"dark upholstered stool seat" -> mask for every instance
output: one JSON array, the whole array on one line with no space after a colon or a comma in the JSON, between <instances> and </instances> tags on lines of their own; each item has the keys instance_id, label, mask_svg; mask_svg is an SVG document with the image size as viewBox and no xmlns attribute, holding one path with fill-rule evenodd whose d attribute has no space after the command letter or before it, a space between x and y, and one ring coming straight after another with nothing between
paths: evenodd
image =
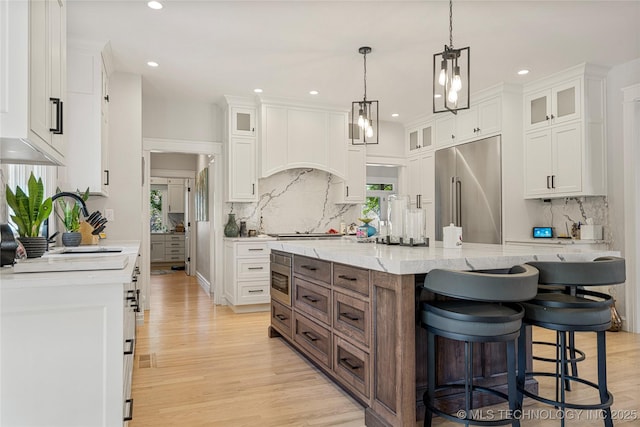
<instances>
[{"instance_id":1,"label":"dark upholstered stool seat","mask_svg":"<svg viewBox=\"0 0 640 427\"><path fill-rule=\"evenodd\" d=\"M612 299L609 295L585 289L591 286L599 286L619 284L625 281L625 260L617 257L602 257L590 262L529 262L540 271L539 280L541 287L535 298L522 304L525 309L522 331L526 325L535 325L556 331L556 359L535 358L539 360L554 361L556 372L526 371L525 353L526 347L521 335L519 339L518 368L518 388L520 405L524 395L553 406L563 411L567 408L582 410L602 410L604 414L603 419L606 427L613 427L611 411L614 396L607 390L606 375L606 349L605 332L610 327ZM598 374L597 383L578 376L575 362L584 359L584 353L575 349L573 342L573 333L582 331L596 332ZM566 401L566 391L570 390L569 382L577 382L589 386L598 390L600 402L596 403L571 403ZM525 377L552 376L555 380L555 398L549 398L534 394L524 389ZM568 363L572 364L574 374L568 375ZM564 427L565 417L561 417L560 425ZM568 351L572 354L571 358L567 358ZM580 353L580 358L575 357L575 353Z\"/></svg>"},{"instance_id":2,"label":"dark upholstered stool seat","mask_svg":"<svg viewBox=\"0 0 640 427\"><path fill-rule=\"evenodd\" d=\"M432 270L425 278L424 288L433 293L454 299L442 299L421 303L421 324L427 331L427 366L428 386L423 398L426 408L424 426L430 426L433 414L439 415L449 420L469 425L505 425L520 426L519 419L511 417L488 420L474 419L472 409L473 393L478 391L490 393L508 401L511 415L517 409L518 401L516 381L515 344L520 332L524 309L518 302L533 298L537 293L538 271L530 265L514 266L507 274L498 274L444 270ZM473 343L505 342L507 350L507 368L508 394L473 384ZM464 383L439 384L436 389L436 371L435 340L436 336L464 342L465 362ZM439 409L435 401L435 391L447 388L465 388L465 407L454 416Z\"/></svg>"}]
</instances>

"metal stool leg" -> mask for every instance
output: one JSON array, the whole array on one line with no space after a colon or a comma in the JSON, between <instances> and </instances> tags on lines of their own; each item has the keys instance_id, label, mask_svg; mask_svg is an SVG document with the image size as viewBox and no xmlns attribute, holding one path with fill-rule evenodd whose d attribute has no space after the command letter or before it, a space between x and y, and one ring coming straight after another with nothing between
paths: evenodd
<instances>
[{"instance_id":1,"label":"metal stool leg","mask_svg":"<svg viewBox=\"0 0 640 427\"><path fill-rule=\"evenodd\" d=\"M510 417L514 417L512 421L512 427L520 427L520 423L519 418L516 418L518 406L518 397L516 373L515 349L516 341L507 341L507 362L508 396L510 413Z\"/></svg>"},{"instance_id":2,"label":"metal stool leg","mask_svg":"<svg viewBox=\"0 0 640 427\"><path fill-rule=\"evenodd\" d=\"M517 409L522 411L524 395L523 391L525 387L526 375L526 329L526 325L523 323L520 330L520 334L517 341L518 343L518 350L517 381L517 395L518 405Z\"/></svg>"},{"instance_id":3,"label":"metal stool leg","mask_svg":"<svg viewBox=\"0 0 640 427\"><path fill-rule=\"evenodd\" d=\"M435 396L434 396L436 384L435 371L435 336L432 331L428 331L427 338L427 344L428 348L427 353L427 371L428 379L427 384L428 386L423 398L426 407L424 423L424 427L431 427L433 414L430 408L432 407L435 401Z\"/></svg>"},{"instance_id":4,"label":"metal stool leg","mask_svg":"<svg viewBox=\"0 0 640 427\"><path fill-rule=\"evenodd\" d=\"M560 358L558 363L560 371L560 379L559 384L557 383L557 387L559 385L560 391L560 403L561 401L560 410L562 415L561 420L561 427L565 427L565 416L566 412L565 405L566 401L564 384L569 380L566 378L568 365L567 362L567 350L566 346L567 342L567 335L563 332L559 332L560 344Z\"/></svg>"},{"instance_id":5,"label":"metal stool leg","mask_svg":"<svg viewBox=\"0 0 640 427\"><path fill-rule=\"evenodd\" d=\"M598 385L601 402L602 403L608 402L609 396L607 385L606 362L606 331L598 331L597 336L598 380ZM613 421L610 407L604 409L604 421L605 427L613 427Z\"/></svg>"}]
</instances>

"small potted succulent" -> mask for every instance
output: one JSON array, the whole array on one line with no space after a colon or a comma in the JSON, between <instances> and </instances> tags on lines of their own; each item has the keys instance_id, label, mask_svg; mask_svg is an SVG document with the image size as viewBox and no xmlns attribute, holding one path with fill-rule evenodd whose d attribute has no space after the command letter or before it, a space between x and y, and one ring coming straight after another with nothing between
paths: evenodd
<instances>
[{"instance_id":1,"label":"small potted succulent","mask_svg":"<svg viewBox=\"0 0 640 427\"><path fill-rule=\"evenodd\" d=\"M79 203L74 200L63 200L61 197L58 202L59 211L56 211L56 214L62 223L66 231L62 235L62 242L64 246L74 247L80 245L82 239L82 235L80 231L80 219L81 207ZM78 195L85 201L89 198L89 187L83 194L78 190L76 190ZM55 193L60 193L61 189L57 188Z\"/></svg>"},{"instance_id":2,"label":"small potted succulent","mask_svg":"<svg viewBox=\"0 0 640 427\"><path fill-rule=\"evenodd\" d=\"M53 203L51 197L44 199L44 185L40 177L37 181L32 172L27 183L28 195L17 185L14 193L7 184L6 189L6 199L9 206L13 211L11 218L16 227L19 236L17 240L23 245L27 253L27 258L35 258L40 257L47 251L47 241L45 237L40 235L41 225L51 213Z\"/></svg>"}]
</instances>

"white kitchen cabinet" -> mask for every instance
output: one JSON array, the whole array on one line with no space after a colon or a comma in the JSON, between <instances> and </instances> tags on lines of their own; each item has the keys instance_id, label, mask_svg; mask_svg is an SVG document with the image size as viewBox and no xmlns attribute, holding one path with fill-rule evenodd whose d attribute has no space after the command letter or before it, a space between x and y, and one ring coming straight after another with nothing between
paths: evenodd
<instances>
[{"instance_id":1,"label":"white kitchen cabinet","mask_svg":"<svg viewBox=\"0 0 640 427\"><path fill-rule=\"evenodd\" d=\"M407 154L410 154L416 150L423 149L421 148L428 149L433 148L434 136L433 138L434 130L434 122L428 122L408 130L407 135L407 144L408 150Z\"/></svg>"},{"instance_id":2,"label":"white kitchen cabinet","mask_svg":"<svg viewBox=\"0 0 640 427\"><path fill-rule=\"evenodd\" d=\"M165 259L165 239L163 234L158 234L152 233L150 240L151 247L150 256L150 262L163 262Z\"/></svg>"},{"instance_id":3,"label":"white kitchen cabinet","mask_svg":"<svg viewBox=\"0 0 640 427\"><path fill-rule=\"evenodd\" d=\"M421 153L417 155L410 156L407 163L408 193L410 197L411 205L415 207L417 199L416 196L420 194L423 205L434 201L435 173L434 152Z\"/></svg>"},{"instance_id":4,"label":"white kitchen cabinet","mask_svg":"<svg viewBox=\"0 0 640 427\"><path fill-rule=\"evenodd\" d=\"M255 129L256 123L256 108L253 100L239 97L225 96L227 104L226 112L227 118L225 137L226 143L225 174L225 202L254 202L258 200L257 161L257 141Z\"/></svg>"},{"instance_id":5,"label":"white kitchen cabinet","mask_svg":"<svg viewBox=\"0 0 640 427\"><path fill-rule=\"evenodd\" d=\"M490 136L500 132L501 128L501 105L500 98L496 97L482 101L472 106L467 110L460 110L456 118L456 140L461 143L472 140Z\"/></svg>"},{"instance_id":6,"label":"white kitchen cabinet","mask_svg":"<svg viewBox=\"0 0 640 427\"><path fill-rule=\"evenodd\" d=\"M525 166L525 190L528 197L551 196L556 197L557 194L568 195L582 192L582 170L581 163L582 155L581 131L579 123L573 123L550 129L527 133L525 137L525 155L527 159Z\"/></svg>"},{"instance_id":7,"label":"white kitchen cabinet","mask_svg":"<svg viewBox=\"0 0 640 427\"><path fill-rule=\"evenodd\" d=\"M527 131L562 123L580 118L580 105L582 101L581 90L581 78L575 78L564 82L556 84L552 87L531 93L525 94L525 130Z\"/></svg>"},{"instance_id":8,"label":"white kitchen cabinet","mask_svg":"<svg viewBox=\"0 0 640 427\"><path fill-rule=\"evenodd\" d=\"M184 262L185 258L185 235L181 233L152 233L150 241L151 247L150 262Z\"/></svg>"},{"instance_id":9,"label":"white kitchen cabinet","mask_svg":"<svg viewBox=\"0 0 640 427\"><path fill-rule=\"evenodd\" d=\"M229 153L229 170L228 193L227 202L253 202L258 200L256 172L256 143L255 138L249 138L233 137L230 140Z\"/></svg>"},{"instance_id":10,"label":"white kitchen cabinet","mask_svg":"<svg viewBox=\"0 0 640 427\"><path fill-rule=\"evenodd\" d=\"M456 116L447 112L446 114L437 118L435 122L435 141L436 147L451 145L456 143Z\"/></svg>"},{"instance_id":11,"label":"white kitchen cabinet","mask_svg":"<svg viewBox=\"0 0 640 427\"><path fill-rule=\"evenodd\" d=\"M269 310L270 294L270 250L264 240L246 239L242 241L238 239L226 239L224 253L224 297L233 310L238 312L265 311Z\"/></svg>"},{"instance_id":12,"label":"white kitchen cabinet","mask_svg":"<svg viewBox=\"0 0 640 427\"><path fill-rule=\"evenodd\" d=\"M185 202L184 189L184 180L176 178L170 178L167 180L168 196L168 213L184 213Z\"/></svg>"},{"instance_id":13,"label":"white kitchen cabinet","mask_svg":"<svg viewBox=\"0 0 640 427\"><path fill-rule=\"evenodd\" d=\"M338 203L364 203L366 198L366 152L364 146L356 146L350 145L347 150L347 177L343 180L339 180L339 199Z\"/></svg>"},{"instance_id":14,"label":"white kitchen cabinet","mask_svg":"<svg viewBox=\"0 0 640 427\"><path fill-rule=\"evenodd\" d=\"M1 341L2 399L0 403L0 426L123 426L132 412L131 383L135 345L135 317L138 304L136 254L129 253L127 266L121 270L104 270L22 274L2 271L0 335Z\"/></svg>"},{"instance_id":15,"label":"white kitchen cabinet","mask_svg":"<svg viewBox=\"0 0 640 427\"><path fill-rule=\"evenodd\" d=\"M231 112L231 135L250 137L254 137L256 133L256 110L255 108L240 106L233 106L230 108Z\"/></svg>"},{"instance_id":16,"label":"white kitchen cabinet","mask_svg":"<svg viewBox=\"0 0 640 427\"><path fill-rule=\"evenodd\" d=\"M607 71L599 67L583 64L565 71L525 86L524 100L525 122L524 140L525 144L524 157L525 181L524 198L546 198L606 195L605 85Z\"/></svg>"},{"instance_id":17,"label":"white kitchen cabinet","mask_svg":"<svg viewBox=\"0 0 640 427\"><path fill-rule=\"evenodd\" d=\"M481 99L473 103L469 109L465 110L461 110L455 115L448 113L443 116L436 119L435 126L435 142L437 147L456 145L494 135L500 133L502 128L502 119L501 98L498 96Z\"/></svg>"},{"instance_id":18,"label":"white kitchen cabinet","mask_svg":"<svg viewBox=\"0 0 640 427\"><path fill-rule=\"evenodd\" d=\"M108 84L111 59L109 44L70 41L68 51L68 71L69 75L68 92L68 112L66 168L63 189L70 191L89 189L93 195L109 196L109 142L108 138L109 118L108 110L109 102Z\"/></svg>"},{"instance_id":19,"label":"white kitchen cabinet","mask_svg":"<svg viewBox=\"0 0 640 427\"><path fill-rule=\"evenodd\" d=\"M267 177L275 173L292 168L311 168L323 170L345 179L347 166L348 126L348 115L346 111L338 111L303 105L291 105L271 100L263 100L261 107L260 160L260 177Z\"/></svg>"},{"instance_id":20,"label":"white kitchen cabinet","mask_svg":"<svg viewBox=\"0 0 640 427\"><path fill-rule=\"evenodd\" d=\"M65 146L65 125L67 121L64 112L66 92L66 9L61 0L33 0L17 2L13 1L2 2L4 19L3 36L7 41L0 44L0 56L7 60L0 61L3 80L0 84L0 91L4 93L6 102L0 112L0 138L16 141L25 140L45 157L47 162L60 165L64 164Z\"/></svg>"}]
</instances>

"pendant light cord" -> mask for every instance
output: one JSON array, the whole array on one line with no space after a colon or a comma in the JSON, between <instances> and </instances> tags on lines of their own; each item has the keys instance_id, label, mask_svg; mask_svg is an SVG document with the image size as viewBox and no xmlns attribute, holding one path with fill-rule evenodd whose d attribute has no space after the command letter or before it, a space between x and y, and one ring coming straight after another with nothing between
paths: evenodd
<instances>
[{"instance_id":1,"label":"pendant light cord","mask_svg":"<svg viewBox=\"0 0 640 427\"><path fill-rule=\"evenodd\" d=\"M366 92L367 94L366 85L366 74L367 70L366 65L366 52L362 55L364 55L364 100L366 103Z\"/></svg>"},{"instance_id":2,"label":"pendant light cord","mask_svg":"<svg viewBox=\"0 0 640 427\"><path fill-rule=\"evenodd\" d=\"M450 0L449 3L449 23L450 43L450 48L453 49L452 26L452 0Z\"/></svg>"}]
</instances>

